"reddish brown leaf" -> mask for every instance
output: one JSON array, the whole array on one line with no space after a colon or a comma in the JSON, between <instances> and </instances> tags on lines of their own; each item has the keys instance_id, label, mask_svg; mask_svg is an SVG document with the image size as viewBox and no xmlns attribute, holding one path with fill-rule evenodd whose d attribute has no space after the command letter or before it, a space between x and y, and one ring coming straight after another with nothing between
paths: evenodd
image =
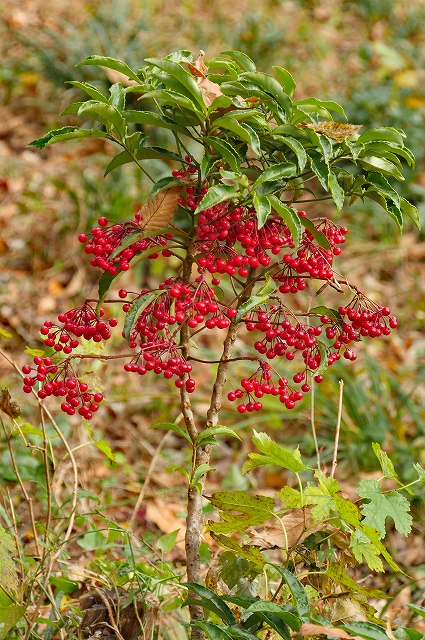
<instances>
[{"instance_id":1,"label":"reddish brown leaf","mask_svg":"<svg viewBox=\"0 0 425 640\"><path fill-rule=\"evenodd\" d=\"M172 187L156 194L154 198L147 201L140 209L138 213L141 215L140 225L141 229L146 231L157 230L168 226L171 221L174 214L181 189L180 187Z\"/></svg>"},{"instance_id":2,"label":"reddish brown leaf","mask_svg":"<svg viewBox=\"0 0 425 640\"><path fill-rule=\"evenodd\" d=\"M188 61L187 62L189 70L193 76L197 78L197 82L203 96L204 102L208 108L218 96L223 95L220 86L207 78L208 68L205 64L204 59L205 53L201 50L197 59L193 64Z\"/></svg>"},{"instance_id":3,"label":"reddish brown leaf","mask_svg":"<svg viewBox=\"0 0 425 640\"><path fill-rule=\"evenodd\" d=\"M359 636L352 636L342 629L334 627L329 627L308 623L303 624L298 632L293 635L298 636L304 636L325 635L339 638L343 640L360 640Z\"/></svg>"},{"instance_id":4,"label":"reddish brown leaf","mask_svg":"<svg viewBox=\"0 0 425 640\"><path fill-rule=\"evenodd\" d=\"M0 391L0 410L10 417L15 419L19 417L21 411L19 406L11 397L8 389L5 388Z\"/></svg>"}]
</instances>

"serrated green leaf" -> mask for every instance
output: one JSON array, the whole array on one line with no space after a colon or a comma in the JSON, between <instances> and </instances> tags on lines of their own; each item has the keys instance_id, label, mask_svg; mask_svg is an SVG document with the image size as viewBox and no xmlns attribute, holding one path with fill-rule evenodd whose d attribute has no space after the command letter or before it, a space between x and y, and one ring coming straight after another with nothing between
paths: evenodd
<instances>
[{"instance_id":1,"label":"serrated green leaf","mask_svg":"<svg viewBox=\"0 0 425 640\"><path fill-rule=\"evenodd\" d=\"M238 192L232 185L216 185L210 188L201 201L196 209L195 214L210 208L224 201L234 198L238 197Z\"/></svg>"},{"instance_id":2,"label":"serrated green leaf","mask_svg":"<svg viewBox=\"0 0 425 640\"><path fill-rule=\"evenodd\" d=\"M418 477L419 481L424 482L425 482L425 469L418 463L413 463L413 466L418 475Z\"/></svg>"},{"instance_id":3,"label":"serrated green leaf","mask_svg":"<svg viewBox=\"0 0 425 640\"><path fill-rule=\"evenodd\" d=\"M275 136L279 141L290 148L295 154L297 158L298 165L299 171L303 171L307 163L307 154L303 145L299 141L294 138L289 137Z\"/></svg>"},{"instance_id":4,"label":"serrated green leaf","mask_svg":"<svg viewBox=\"0 0 425 640\"><path fill-rule=\"evenodd\" d=\"M96 101L86 101L80 108L78 112L78 116L86 116L93 117L104 125L109 126L111 125L115 127L121 137L125 135L126 124L121 114L116 108L111 105Z\"/></svg>"},{"instance_id":5,"label":"serrated green leaf","mask_svg":"<svg viewBox=\"0 0 425 640\"><path fill-rule=\"evenodd\" d=\"M404 176L400 172L396 165L389 161L383 158L375 156L363 156L358 158L358 162L361 166L368 170L377 172L394 177L398 180L404 181Z\"/></svg>"},{"instance_id":6,"label":"serrated green leaf","mask_svg":"<svg viewBox=\"0 0 425 640\"><path fill-rule=\"evenodd\" d=\"M310 165L319 182L325 191L329 190L328 182L330 169L327 163L322 161L319 154L311 150L308 154L310 158Z\"/></svg>"},{"instance_id":7,"label":"serrated green leaf","mask_svg":"<svg viewBox=\"0 0 425 640\"><path fill-rule=\"evenodd\" d=\"M206 108L205 102L201 91L194 77L180 64L176 62L162 58L146 58L146 62L161 69L177 80L187 91L197 104L200 109L205 112Z\"/></svg>"},{"instance_id":8,"label":"serrated green leaf","mask_svg":"<svg viewBox=\"0 0 425 640\"><path fill-rule=\"evenodd\" d=\"M400 206L401 212L409 217L414 223L419 230L421 228L421 224L418 209L413 205L405 198L401 197L400 200Z\"/></svg>"},{"instance_id":9,"label":"serrated green leaf","mask_svg":"<svg viewBox=\"0 0 425 640\"><path fill-rule=\"evenodd\" d=\"M189 588L189 590L195 593L199 598L198 603L204 608L215 613L225 623L229 625L233 625L237 622L232 612L222 598L209 589L201 585L191 582L186 583L182 583L182 586ZM195 600L191 598L193 604ZM184 604L185 606L188 602L187 600Z\"/></svg>"},{"instance_id":10,"label":"serrated green leaf","mask_svg":"<svg viewBox=\"0 0 425 640\"><path fill-rule=\"evenodd\" d=\"M288 486L285 486L280 490L279 495L282 503L285 508L291 509L301 507L303 506L303 498L300 491Z\"/></svg>"},{"instance_id":11,"label":"serrated green leaf","mask_svg":"<svg viewBox=\"0 0 425 640\"><path fill-rule=\"evenodd\" d=\"M32 146L38 149L42 149L47 145L68 140L94 137L101 138L108 138L110 137L108 133L93 129L82 129L72 126L67 126L49 132L43 137L31 142L28 146Z\"/></svg>"},{"instance_id":12,"label":"serrated green leaf","mask_svg":"<svg viewBox=\"0 0 425 640\"><path fill-rule=\"evenodd\" d=\"M137 74L133 72L127 64L123 62L113 58L105 56L91 55L86 58L77 64L77 66L87 65L91 65L104 67L112 69L124 74L127 77L139 83L140 83L140 79Z\"/></svg>"},{"instance_id":13,"label":"serrated green leaf","mask_svg":"<svg viewBox=\"0 0 425 640\"><path fill-rule=\"evenodd\" d=\"M405 134L398 130L390 127L383 127L379 128L376 128L366 131L360 135L356 142L359 144L363 144L372 141L379 141L384 140L397 143L397 144L402 145L404 144L404 140Z\"/></svg>"},{"instance_id":14,"label":"serrated green leaf","mask_svg":"<svg viewBox=\"0 0 425 640\"><path fill-rule=\"evenodd\" d=\"M228 427L220 425L209 427L200 432L196 440L196 445L201 446L204 440L208 438L219 436L229 436L241 440L240 436L232 429Z\"/></svg>"},{"instance_id":15,"label":"serrated green leaf","mask_svg":"<svg viewBox=\"0 0 425 640\"><path fill-rule=\"evenodd\" d=\"M77 87L90 96L93 100L101 102L108 104L108 98L104 94L91 84L85 82L73 81L68 81L64 83Z\"/></svg>"},{"instance_id":16,"label":"serrated green leaf","mask_svg":"<svg viewBox=\"0 0 425 640\"><path fill-rule=\"evenodd\" d=\"M258 222L258 229L261 229L264 225L271 211L271 205L269 200L266 195L260 196L254 193L253 200L253 204L256 211L257 218Z\"/></svg>"},{"instance_id":17,"label":"serrated green leaf","mask_svg":"<svg viewBox=\"0 0 425 640\"><path fill-rule=\"evenodd\" d=\"M297 166L293 163L288 163L286 162L273 165L268 168L262 172L255 182L252 187L254 191L262 184L266 182L271 182L291 178L297 174Z\"/></svg>"},{"instance_id":18,"label":"serrated green leaf","mask_svg":"<svg viewBox=\"0 0 425 640\"><path fill-rule=\"evenodd\" d=\"M244 123L240 123L230 116L225 116L214 120L213 125L214 129L218 128L227 130L233 133L243 141L250 145L255 153L260 156L261 152L261 148L260 141L256 132L248 125Z\"/></svg>"},{"instance_id":19,"label":"serrated green leaf","mask_svg":"<svg viewBox=\"0 0 425 640\"><path fill-rule=\"evenodd\" d=\"M255 468L269 464L281 467L292 471L295 473L308 469L302 461L299 449L291 451L283 447L277 443L266 433L257 433L255 430L252 441L255 446L263 455L252 453L248 453L248 459L244 464L242 468L242 473L246 473Z\"/></svg>"},{"instance_id":20,"label":"serrated green leaf","mask_svg":"<svg viewBox=\"0 0 425 640\"><path fill-rule=\"evenodd\" d=\"M243 491L234 491L232 492L218 492L209 497L210 502L217 508L221 510L220 515L222 522L209 522L209 530L215 534L224 534L244 531L250 526L255 526L262 524L273 516L274 510L274 501L270 498L264 496L252 495Z\"/></svg>"},{"instance_id":21,"label":"serrated green leaf","mask_svg":"<svg viewBox=\"0 0 425 640\"><path fill-rule=\"evenodd\" d=\"M371 526L377 530L382 538L386 535L386 531L385 522L387 517L391 517L394 521L395 527L399 532L406 536L411 532L412 518L409 512L410 508L409 502L404 496L397 492L388 492L384 494L378 481L374 479L365 479L360 481L357 493L363 498L370 502L362 504L361 510L364 516L362 524Z\"/></svg>"},{"instance_id":22,"label":"serrated green leaf","mask_svg":"<svg viewBox=\"0 0 425 640\"><path fill-rule=\"evenodd\" d=\"M343 625L343 629L367 640L389 640L389 638L382 627L372 623L364 621L357 621L347 624Z\"/></svg>"},{"instance_id":23,"label":"serrated green leaf","mask_svg":"<svg viewBox=\"0 0 425 640\"><path fill-rule=\"evenodd\" d=\"M17 591L19 583L18 580L18 570L12 557L17 553L14 539L0 524L0 584L5 587L9 591L14 593Z\"/></svg>"},{"instance_id":24,"label":"serrated green leaf","mask_svg":"<svg viewBox=\"0 0 425 640\"><path fill-rule=\"evenodd\" d=\"M265 561L259 549L250 545L241 545L233 538L225 535L215 534L211 531L211 537L223 548L229 550L234 551L237 557L241 557L255 564L257 568L261 571L264 566Z\"/></svg>"},{"instance_id":25,"label":"serrated green leaf","mask_svg":"<svg viewBox=\"0 0 425 640\"><path fill-rule=\"evenodd\" d=\"M343 189L338 182L337 178L334 172L331 170L328 176L328 186L338 211L342 209L344 203L345 197L345 193Z\"/></svg>"},{"instance_id":26,"label":"serrated green leaf","mask_svg":"<svg viewBox=\"0 0 425 640\"><path fill-rule=\"evenodd\" d=\"M291 117L292 108L292 104L290 99L286 92L283 89L281 84L272 76L268 74L260 72L244 72L239 77L240 80L251 82L273 97L278 105L283 109L287 117Z\"/></svg>"},{"instance_id":27,"label":"serrated green leaf","mask_svg":"<svg viewBox=\"0 0 425 640\"><path fill-rule=\"evenodd\" d=\"M151 291L143 295L135 300L132 304L130 309L126 315L126 319L124 325L124 336L128 342L131 334L136 323L140 315L146 307L164 293L162 290L157 290L155 291Z\"/></svg>"},{"instance_id":28,"label":"serrated green leaf","mask_svg":"<svg viewBox=\"0 0 425 640\"><path fill-rule=\"evenodd\" d=\"M307 622L310 618L310 609L307 595L303 586L296 576L282 566L276 564L270 563L273 567L285 580L293 598L294 604L297 610L299 617L302 622Z\"/></svg>"},{"instance_id":29,"label":"serrated green leaf","mask_svg":"<svg viewBox=\"0 0 425 640\"><path fill-rule=\"evenodd\" d=\"M291 98L296 88L296 84L290 72L283 68L279 66L273 66L273 68L276 73L277 78L279 82L283 88L286 94Z\"/></svg>"},{"instance_id":30,"label":"serrated green leaf","mask_svg":"<svg viewBox=\"0 0 425 640\"><path fill-rule=\"evenodd\" d=\"M380 464L383 473L385 477L397 479L398 475L395 471L394 466L387 453L382 450L380 444L376 442L372 442L372 448Z\"/></svg>"},{"instance_id":31,"label":"serrated green leaf","mask_svg":"<svg viewBox=\"0 0 425 640\"><path fill-rule=\"evenodd\" d=\"M239 173L240 169L241 159L239 155L232 145L225 140L212 136L208 137L205 137L204 140L206 143L214 147L219 154L234 172Z\"/></svg>"},{"instance_id":32,"label":"serrated green leaf","mask_svg":"<svg viewBox=\"0 0 425 640\"><path fill-rule=\"evenodd\" d=\"M383 572L384 569L379 550L362 531L356 530L351 534L350 547L356 560L360 563L364 561L372 571Z\"/></svg>"},{"instance_id":33,"label":"serrated green leaf","mask_svg":"<svg viewBox=\"0 0 425 640\"><path fill-rule=\"evenodd\" d=\"M291 233L293 241L295 246L295 250L299 247L302 235L302 230L300 218L294 209L284 204L274 195L267 195L272 207L282 218Z\"/></svg>"},{"instance_id":34,"label":"serrated green leaf","mask_svg":"<svg viewBox=\"0 0 425 640\"><path fill-rule=\"evenodd\" d=\"M370 172L367 177L367 182L374 187L382 194L387 198L391 200L395 204L397 208L400 208L400 197L399 195L386 179L385 177L380 174L374 172Z\"/></svg>"},{"instance_id":35,"label":"serrated green leaf","mask_svg":"<svg viewBox=\"0 0 425 640\"><path fill-rule=\"evenodd\" d=\"M330 563L325 573L334 581L336 582L341 586L353 593L359 593L369 598L376 598L378 599L390 597L381 590L363 586L349 576L344 567L338 563Z\"/></svg>"}]
</instances>

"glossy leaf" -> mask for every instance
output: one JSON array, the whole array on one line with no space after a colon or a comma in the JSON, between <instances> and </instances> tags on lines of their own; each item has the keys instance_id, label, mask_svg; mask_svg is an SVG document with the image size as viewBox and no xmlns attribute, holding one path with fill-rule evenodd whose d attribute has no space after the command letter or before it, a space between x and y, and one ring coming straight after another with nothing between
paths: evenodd
<instances>
[{"instance_id":1,"label":"glossy leaf","mask_svg":"<svg viewBox=\"0 0 425 640\"><path fill-rule=\"evenodd\" d=\"M244 315L248 313L253 309L263 304L269 300L270 295L276 291L279 285L267 274L265 284L260 287L246 302L240 305L238 312L235 318L235 323L240 322Z\"/></svg>"},{"instance_id":2,"label":"glossy leaf","mask_svg":"<svg viewBox=\"0 0 425 640\"><path fill-rule=\"evenodd\" d=\"M297 174L297 166L293 163L286 162L273 165L263 171L254 183L252 188L256 190L262 183L276 181L293 177Z\"/></svg>"},{"instance_id":3,"label":"glossy leaf","mask_svg":"<svg viewBox=\"0 0 425 640\"><path fill-rule=\"evenodd\" d=\"M269 199L264 195L260 196L254 193L253 200L253 204L256 211L258 223L258 229L261 229L264 225L271 211L271 205Z\"/></svg>"},{"instance_id":4,"label":"glossy leaf","mask_svg":"<svg viewBox=\"0 0 425 640\"><path fill-rule=\"evenodd\" d=\"M398 180L403 181L404 177L399 170L393 163L386 159L375 156L365 156L363 157L359 157L358 161L360 165L370 171L377 171L380 173L394 177Z\"/></svg>"},{"instance_id":5,"label":"glossy leaf","mask_svg":"<svg viewBox=\"0 0 425 640\"><path fill-rule=\"evenodd\" d=\"M414 223L419 230L421 228L421 224L418 209L413 205L405 198L401 197L400 200L400 204L401 212L409 217Z\"/></svg>"},{"instance_id":6,"label":"glossy leaf","mask_svg":"<svg viewBox=\"0 0 425 640\"><path fill-rule=\"evenodd\" d=\"M214 147L219 154L232 170L239 174L240 171L241 158L237 152L232 145L225 140L215 137L204 137L205 142Z\"/></svg>"},{"instance_id":7,"label":"glossy leaf","mask_svg":"<svg viewBox=\"0 0 425 640\"><path fill-rule=\"evenodd\" d=\"M372 141L387 141L394 142L400 145L404 144L403 138L405 137L405 134L398 130L394 128L388 127L381 127L372 129L361 134L357 140L357 144L363 144Z\"/></svg>"},{"instance_id":8,"label":"glossy leaf","mask_svg":"<svg viewBox=\"0 0 425 640\"><path fill-rule=\"evenodd\" d=\"M291 233L296 250L300 245L302 234L302 230L300 218L295 210L281 202L275 195L268 195L272 208L280 215Z\"/></svg>"},{"instance_id":9,"label":"glossy leaf","mask_svg":"<svg viewBox=\"0 0 425 640\"><path fill-rule=\"evenodd\" d=\"M123 112L123 116L127 122L132 123L168 129L182 134L191 137L192 135L187 128L180 125L172 119L151 111L146 111L128 110Z\"/></svg>"},{"instance_id":10,"label":"glossy leaf","mask_svg":"<svg viewBox=\"0 0 425 640\"><path fill-rule=\"evenodd\" d=\"M277 78L279 82L282 86L286 94L291 98L296 88L296 84L290 72L283 68L279 66L274 66L273 68L276 74Z\"/></svg>"},{"instance_id":11,"label":"glossy leaf","mask_svg":"<svg viewBox=\"0 0 425 640\"><path fill-rule=\"evenodd\" d=\"M331 250L331 246L325 234L321 231L317 229L312 221L308 218L300 217L301 225L305 227L313 236L317 243L323 248L327 250Z\"/></svg>"},{"instance_id":12,"label":"glossy leaf","mask_svg":"<svg viewBox=\"0 0 425 640\"><path fill-rule=\"evenodd\" d=\"M90 96L93 100L101 102L108 104L109 102L107 97L100 92L97 88L90 84L85 82L73 81L68 81L64 84L69 84L78 88L83 91Z\"/></svg>"},{"instance_id":13,"label":"glossy leaf","mask_svg":"<svg viewBox=\"0 0 425 640\"><path fill-rule=\"evenodd\" d=\"M123 330L125 339L129 342L130 336L139 317L143 310L149 306L156 299L163 294L163 291L155 290L147 293L136 299L131 305L130 309L126 315L126 317Z\"/></svg>"},{"instance_id":14,"label":"glossy leaf","mask_svg":"<svg viewBox=\"0 0 425 640\"><path fill-rule=\"evenodd\" d=\"M248 55L240 51L236 50L230 50L222 52L223 54L236 61L240 67L249 71L255 71L256 69L255 63L253 61Z\"/></svg>"},{"instance_id":15,"label":"glossy leaf","mask_svg":"<svg viewBox=\"0 0 425 640\"><path fill-rule=\"evenodd\" d=\"M206 107L202 93L196 81L192 75L178 63L173 61L162 58L147 58L145 61L149 64L153 65L161 69L177 80L190 94L202 111L206 111Z\"/></svg>"},{"instance_id":16,"label":"glossy leaf","mask_svg":"<svg viewBox=\"0 0 425 640\"><path fill-rule=\"evenodd\" d=\"M297 158L298 165L299 171L303 171L307 163L307 155L305 150L303 146L299 141L294 138L288 136L284 137L279 136L278 139L281 143L289 147L295 154Z\"/></svg>"},{"instance_id":17,"label":"glossy leaf","mask_svg":"<svg viewBox=\"0 0 425 640\"><path fill-rule=\"evenodd\" d=\"M89 129L82 129L72 126L67 126L49 132L44 136L31 142L28 146L32 146L38 149L42 149L46 146L54 143L73 139L90 138L94 137L99 138L108 138L110 137L108 133L97 130Z\"/></svg>"},{"instance_id":18,"label":"glossy leaf","mask_svg":"<svg viewBox=\"0 0 425 640\"><path fill-rule=\"evenodd\" d=\"M228 427L221 425L209 427L200 432L196 440L197 445L202 446L206 439L214 438L217 436L227 436L241 440L240 436L232 429Z\"/></svg>"},{"instance_id":19,"label":"glossy leaf","mask_svg":"<svg viewBox=\"0 0 425 640\"><path fill-rule=\"evenodd\" d=\"M123 62L113 58L105 56L92 55L79 62L77 66L87 65L91 65L104 67L109 68L124 74L128 78L133 80L138 83L140 83L140 79L137 74L133 72L127 64Z\"/></svg>"},{"instance_id":20,"label":"glossy leaf","mask_svg":"<svg viewBox=\"0 0 425 640\"><path fill-rule=\"evenodd\" d=\"M183 438L192 444L192 441L187 431L181 426L177 424L173 423L158 423L153 425L152 424L152 428L164 430L171 431L175 433Z\"/></svg>"},{"instance_id":21,"label":"glossy leaf","mask_svg":"<svg viewBox=\"0 0 425 640\"><path fill-rule=\"evenodd\" d=\"M261 150L260 141L256 132L250 127L244 123L240 123L231 117L222 117L214 121L213 127L227 130L233 133L243 141L250 145L257 155L261 155Z\"/></svg>"},{"instance_id":22,"label":"glossy leaf","mask_svg":"<svg viewBox=\"0 0 425 640\"><path fill-rule=\"evenodd\" d=\"M86 101L80 108L78 112L78 116L86 116L94 118L107 126L110 125L114 126L120 135L120 136L124 136L126 126L125 121L117 109L111 105L100 102L92 101Z\"/></svg>"},{"instance_id":23,"label":"glossy leaf","mask_svg":"<svg viewBox=\"0 0 425 640\"><path fill-rule=\"evenodd\" d=\"M370 622L362 621L356 621L348 624L344 624L342 628L366 640L389 640L388 636L385 632L383 628L377 625Z\"/></svg>"},{"instance_id":24,"label":"glossy leaf","mask_svg":"<svg viewBox=\"0 0 425 640\"><path fill-rule=\"evenodd\" d=\"M206 609L213 612L224 622L229 625L233 625L237 622L232 612L225 602L219 596L209 589L199 584L189 582L181 584L189 589L189 590L195 593L198 597L197 603ZM190 601L191 605L196 602L191 596ZM184 604L188 604L190 600L187 600Z\"/></svg>"},{"instance_id":25,"label":"glossy leaf","mask_svg":"<svg viewBox=\"0 0 425 640\"><path fill-rule=\"evenodd\" d=\"M242 620L246 619L249 615L261 613L271 614L281 619L294 631L299 631L301 626L301 622L299 618L285 609L283 606L271 601L257 600L247 607L242 615Z\"/></svg>"},{"instance_id":26,"label":"glossy leaf","mask_svg":"<svg viewBox=\"0 0 425 640\"><path fill-rule=\"evenodd\" d=\"M340 211L344 204L345 197L345 193L343 189L338 182L337 178L334 172L331 170L328 177L328 183L329 189L332 195L332 197L336 205L338 211Z\"/></svg>"},{"instance_id":27,"label":"glossy leaf","mask_svg":"<svg viewBox=\"0 0 425 640\"><path fill-rule=\"evenodd\" d=\"M302 584L295 575L280 565L272 564L273 568L284 578L287 584L293 598L294 604L297 610L299 617L302 622L307 622L310 618L310 609L307 595Z\"/></svg>"},{"instance_id":28,"label":"glossy leaf","mask_svg":"<svg viewBox=\"0 0 425 640\"><path fill-rule=\"evenodd\" d=\"M262 72L248 72L241 74L240 79L251 82L259 87L274 98L279 106L281 107L289 118L292 110L291 105L291 101L288 95L287 95L278 81L270 75Z\"/></svg>"},{"instance_id":29,"label":"glossy leaf","mask_svg":"<svg viewBox=\"0 0 425 640\"><path fill-rule=\"evenodd\" d=\"M210 188L201 201L196 209L195 214L210 208L222 202L233 198L237 198L238 192L232 185L216 185Z\"/></svg>"}]
</instances>

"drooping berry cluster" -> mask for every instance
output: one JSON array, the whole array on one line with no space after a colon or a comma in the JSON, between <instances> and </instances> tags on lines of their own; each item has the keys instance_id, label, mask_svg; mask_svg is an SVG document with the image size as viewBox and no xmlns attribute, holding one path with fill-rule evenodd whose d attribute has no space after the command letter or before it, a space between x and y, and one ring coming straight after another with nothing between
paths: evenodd
<instances>
[{"instance_id":1,"label":"drooping berry cluster","mask_svg":"<svg viewBox=\"0 0 425 640\"><path fill-rule=\"evenodd\" d=\"M237 410L241 413L257 411L261 411L263 406L259 399L268 394L274 396L279 397L280 402L288 409L293 409L297 403L303 398L303 392L293 389L289 384L287 379L282 377L274 371L268 363L260 361L260 365L256 372L249 377L241 380L241 387L228 393L228 400L232 402L246 397L246 401L238 405ZM309 391L308 385L304 385L303 391ZM275 374L275 379L273 382L273 374Z\"/></svg>"},{"instance_id":2,"label":"drooping berry cluster","mask_svg":"<svg viewBox=\"0 0 425 640\"><path fill-rule=\"evenodd\" d=\"M37 394L41 400L51 396L63 398L61 406L62 411L71 416L76 413L89 420L98 409L103 397L102 393L93 393L88 391L88 384L78 379L72 367L70 358L57 364L49 357L36 356L33 361L35 366L24 365L21 371L25 374L23 391L29 394L38 383L40 387Z\"/></svg>"},{"instance_id":3,"label":"drooping berry cluster","mask_svg":"<svg viewBox=\"0 0 425 640\"><path fill-rule=\"evenodd\" d=\"M87 299L81 306L58 315L59 325L49 321L45 321L39 332L45 337L44 344L48 347L52 347L57 352L63 351L67 355L80 345L78 338L82 338L96 342L109 339L111 335L109 327L115 327L118 321L113 317L106 322L101 319L105 312L101 309L98 315Z\"/></svg>"},{"instance_id":4,"label":"drooping berry cluster","mask_svg":"<svg viewBox=\"0 0 425 640\"><path fill-rule=\"evenodd\" d=\"M140 227L140 217L137 213L132 222L116 223L108 226L109 220L105 217L99 217L98 222L99 226L92 229L90 234L80 234L78 238L81 243L85 244L85 253L93 256L90 261L91 266L98 267L114 276L121 271L127 271L130 267L130 261L136 255L152 247L152 253L147 258L155 259L162 248L162 254L169 257L170 253L167 249L163 249L167 244L167 239L172 238L171 234L143 238ZM125 239L131 236L135 242L126 242L127 246L121 248ZM157 247L158 253L154 252Z\"/></svg>"}]
</instances>

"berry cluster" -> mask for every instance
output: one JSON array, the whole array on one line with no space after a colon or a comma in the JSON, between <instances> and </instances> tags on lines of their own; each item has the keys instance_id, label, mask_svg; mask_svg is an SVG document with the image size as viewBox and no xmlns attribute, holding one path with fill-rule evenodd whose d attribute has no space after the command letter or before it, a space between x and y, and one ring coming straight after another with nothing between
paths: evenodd
<instances>
[{"instance_id":1,"label":"berry cluster","mask_svg":"<svg viewBox=\"0 0 425 640\"><path fill-rule=\"evenodd\" d=\"M40 387L37 394L41 400L51 396L64 398L61 407L62 411L71 416L76 413L89 420L98 409L103 397L102 393L92 393L88 391L88 385L78 379L73 370L70 358L56 365L50 357L36 356L33 361L35 366L25 365L21 369L25 376L23 389L24 393L31 393L34 386L39 383Z\"/></svg>"},{"instance_id":2,"label":"berry cluster","mask_svg":"<svg viewBox=\"0 0 425 640\"><path fill-rule=\"evenodd\" d=\"M140 221L140 217L137 213L132 222L117 223L108 226L109 220L105 217L99 217L98 222L99 226L92 229L90 234L80 234L78 238L80 242L86 245L84 251L88 254L93 256L89 263L93 266L97 266L115 277L120 271L127 271L130 267L130 261L136 255L152 247L153 251L148 257L154 260L160 254L154 251L157 246L159 252L167 243L167 239L172 238L171 234L154 236L154 237L141 238ZM134 242L129 243L126 247L120 249L125 239L130 235L134 235ZM163 248L162 255L170 256L169 250Z\"/></svg>"},{"instance_id":3,"label":"berry cluster","mask_svg":"<svg viewBox=\"0 0 425 640\"><path fill-rule=\"evenodd\" d=\"M297 403L303 398L303 391L307 391L311 388L305 384L302 392L298 391L290 387L287 379L282 377L274 371L268 363L260 361L260 365L256 372L249 378L241 380L241 387L228 393L228 400L232 402L246 397L246 401L238 405L237 409L239 413L258 411L262 410L262 403L258 400L267 394L278 397L280 401L288 409L293 409ZM276 376L276 380L273 382L273 372Z\"/></svg>"},{"instance_id":4,"label":"berry cluster","mask_svg":"<svg viewBox=\"0 0 425 640\"><path fill-rule=\"evenodd\" d=\"M78 338L82 337L87 340L92 340L98 342L109 339L111 334L109 327L115 327L118 321L113 317L106 322L100 319L104 314L104 311L100 309L99 316L87 300L81 306L58 315L58 320L61 326L50 321L45 321L39 332L45 337L44 344L48 347L52 347L57 352L63 351L67 355L80 345Z\"/></svg>"}]
</instances>

